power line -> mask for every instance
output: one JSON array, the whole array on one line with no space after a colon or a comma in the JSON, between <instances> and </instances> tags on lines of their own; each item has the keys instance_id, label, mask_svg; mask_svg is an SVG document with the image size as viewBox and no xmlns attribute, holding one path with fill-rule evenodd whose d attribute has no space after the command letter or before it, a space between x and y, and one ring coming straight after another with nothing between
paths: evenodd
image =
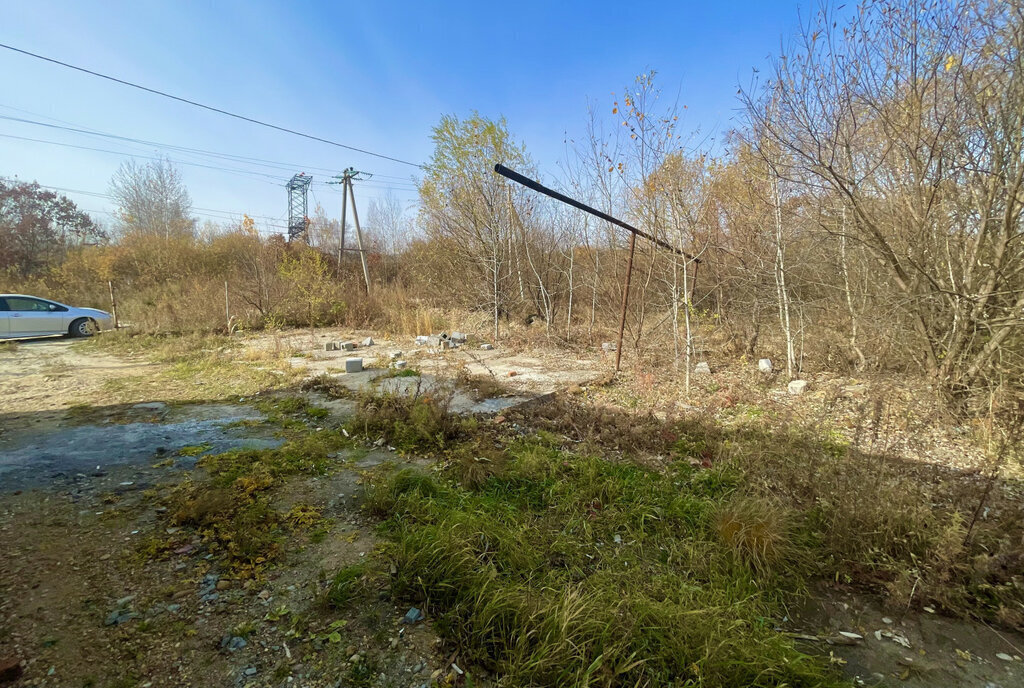
<instances>
[{"instance_id":1,"label":"power line","mask_svg":"<svg viewBox=\"0 0 1024 688\"><path fill-rule=\"evenodd\" d=\"M12 183L33 183L42 188L65 193L72 193L86 196L111 200L115 200L113 195L107 193L40 184L37 182L24 182L16 178L0 177L0 181L6 181ZM234 217L245 215L254 219L259 219L278 222L282 219L279 217L275 217L256 215L243 212L206 208L193 206L191 210L204 212L197 212L194 214L203 215L209 213L218 213L229 217L219 219L231 219ZM116 214L112 211L97 211L112 214ZM276 226L285 227L282 225L270 225Z\"/></svg>"},{"instance_id":2,"label":"power line","mask_svg":"<svg viewBox=\"0 0 1024 688\"><path fill-rule=\"evenodd\" d=\"M11 134L0 134L0 138L4 138L29 142L111 154L121 156L157 161L162 158L138 154L134 152L120 151L73 144L57 141L18 136ZM262 177L274 180L274 182L266 182L274 184L282 178L278 175L274 175L263 172L211 165L181 159L171 161L179 164L243 175ZM416 189L381 184L372 186L372 188L410 192ZM268 181L263 178L259 181ZM5 119L1 115L0 119Z\"/></svg>"},{"instance_id":3,"label":"power line","mask_svg":"<svg viewBox=\"0 0 1024 688\"><path fill-rule=\"evenodd\" d=\"M383 159L419 168L424 167L419 164L340 143L332 140L308 134L207 105L132 82L101 73L5 44L0 43L0 47L44 61L144 91L214 112L269 128L341 148Z\"/></svg>"},{"instance_id":4,"label":"power line","mask_svg":"<svg viewBox=\"0 0 1024 688\"><path fill-rule=\"evenodd\" d=\"M97 136L130 143L227 160L244 164L249 164L291 171L297 169L316 171L332 174L336 173L337 169L276 161L171 144L158 142L73 126L64 126L18 117L0 115L0 120L4 120L92 136ZM376 175L398 180L390 184L416 186L412 180L384 175ZM60 144L56 142L37 139L24 139L39 142ZM116 152L99 149L88 149L104 152Z\"/></svg>"}]
</instances>

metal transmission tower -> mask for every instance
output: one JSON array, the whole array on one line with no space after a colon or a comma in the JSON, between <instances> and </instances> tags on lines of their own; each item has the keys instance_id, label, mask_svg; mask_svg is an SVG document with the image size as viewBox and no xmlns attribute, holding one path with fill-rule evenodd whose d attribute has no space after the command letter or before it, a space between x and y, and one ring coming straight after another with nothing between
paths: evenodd
<instances>
[{"instance_id":1,"label":"metal transmission tower","mask_svg":"<svg viewBox=\"0 0 1024 688\"><path fill-rule=\"evenodd\" d=\"M303 238L309 225L308 212L308 189L313 177L299 173L292 177L286 185L288 192L288 206L289 210L288 229L288 240Z\"/></svg>"}]
</instances>

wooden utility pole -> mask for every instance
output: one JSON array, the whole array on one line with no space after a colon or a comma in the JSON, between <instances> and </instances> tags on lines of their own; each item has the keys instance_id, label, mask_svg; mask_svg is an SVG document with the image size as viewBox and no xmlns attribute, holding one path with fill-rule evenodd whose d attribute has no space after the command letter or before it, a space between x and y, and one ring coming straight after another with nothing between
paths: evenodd
<instances>
[{"instance_id":1,"label":"wooden utility pole","mask_svg":"<svg viewBox=\"0 0 1024 688\"><path fill-rule=\"evenodd\" d=\"M346 174L346 184L348 193L351 197L353 214L357 238L357 244L360 256L365 283L366 293L370 294L370 280L365 249L363 245L363 239L359 222L351 176Z\"/></svg>"},{"instance_id":2,"label":"wooden utility pole","mask_svg":"<svg viewBox=\"0 0 1024 688\"><path fill-rule=\"evenodd\" d=\"M341 234L338 250L338 275L341 276L341 272L342 258L345 244L346 222L347 198L348 200L347 187L348 174L346 173L344 179L341 219L341 226L340 230Z\"/></svg>"},{"instance_id":3,"label":"wooden utility pole","mask_svg":"<svg viewBox=\"0 0 1024 688\"><path fill-rule=\"evenodd\" d=\"M327 183L334 184L341 184L343 197L342 202L341 227L341 242L338 249L338 255L339 275L343 253L346 249L345 244L346 220L348 200L351 196L352 211L356 230L358 251L360 255L365 284L366 293L370 294L370 278L363 239L359 222L354 193L353 179L361 173L350 167L345 170L342 175L335 177L341 181Z\"/></svg>"}]
</instances>

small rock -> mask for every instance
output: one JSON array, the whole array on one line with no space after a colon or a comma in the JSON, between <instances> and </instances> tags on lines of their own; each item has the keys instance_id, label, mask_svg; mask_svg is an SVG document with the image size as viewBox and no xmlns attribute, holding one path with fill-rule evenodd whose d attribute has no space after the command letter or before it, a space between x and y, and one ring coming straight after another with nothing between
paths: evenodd
<instances>
[{"instance_id":1,"label":"small rock","mask_svg":"<svg viewBox=\"0 0 1024 688\"><path fill-rule=\"evenodd\" d=\"M247 640L239 636L235 636L230 638L229 642L227 644L227 649L233 652L246 647L248 643Z\"/></svg>"},{"instance_id":2,"label":"small rock","mask_svg":"<svg viewBox=\"0 0 1024 688\"><path fill-rule=\"evenodd\" d=\"M174 613L178 612L181 608L181 604L169 604L166 608L168 612Z\"/></svg>"},{"instance_id":3,"label":"small rock","mask_svg":"<svg viewBox=\"0 0 1024 688\"><path fill-rule=\"evenodd\" d=\"M703 361L698 363L694 368L694 374L701 375L710 375L712 371L708 363Z\"/></svg>"},{"instance_id":4,"label":"small rock","mask_svg":"<svg viewBox=\"0 0 1024 688\"><path fill-rule=\"evenodd\" d=\"M257 671L258 671L256 667L249 667L244 670L244 674L248 676L256 675Z\"/></svg>"},{"instance_id":5,"label":"small rock","mask_svg":"<svg viewBox=\"0 0 1024 688\"><path fill-rule=\"evenodd\" d=\"M1000 660L1009 662L1014 660L1012 656L1008 654L1000 652L1001 653L996 653L996 657Z\"/></svg>"},{"instance_id":6,"label":"small rock","mask_svg":"<svg viewBox=\"0 0 1024 688\"><path fill-rule=\"evenodd\" d=\"M882 622L886 624L892 624L893 622L892 618L886 617L882 617Z\"/></svg>"},{"instance_id":7,"label":"small rock","mask_svg":"<svg viewBox=\"0 0 1024 688\"><path fill-rule=\"evenodd\" d=\"M606 352L613 352L617 350L617 344L613 342L603 342L601 345L602 350Z\"/></svg>"},{"instance_id":8,"label":"small rock","mask_svg":"<svg viewBox=\"0 0 1024 688\"><path fill-rule=\"evenodd\" d=\"M403 369L407 367L407 361L403 360L396 360L394 364L395 368L399 369Z\"/></svg>"},{"instance_id":9,"label":"small rock","mask_svg":"<svg viewBox=\"0 0 1024 688\"><path fill-rule=\"evenodd\" d=\"M482 350L487 351L493 350L493 345L486 343L480 346L481 351Z\"/></svg>"},{"instance_id":10,"label":"small rock","mask_svg":"<svg viewBox=\"0 0 1024 688\"><path fill-rule=\"evenodd\" d=\"M401 622L408 624L414 624L423 618L423 615L420 609L413 607L407 611Z\"/></svg>"},{"instance_id":11,"label":"small rock","mask_svg":"<svg viewBox=\"0 0 1024 688\"><path fill-rule=\"evenodd\" d=\"M375 343L372 337L368 337L362 341L362 346L367 347L373 346Z\"/></svg>"},{"instance_id":12,"label":"small rock","mask_svg":"<svg viewBox=\"0 0 1024 688\"><path fill-rule=\"evenodd\" d=\"M361 662L363 660L362 656L357 653L358 654L354 654L349 657L349 662L353 664L357 664Z\"/></svg>"},{"instance_id":13,"label":"small rock","mask_svg":"<svg viewBox=\"0 0 1024 688\"><path fill-rule=\"evenodd\" d=\"M403 353L402 351L394 351L389 354L391 360L394 361L399 359L402 357Z\"/></svg>"},{"instance_id":14,"label":"small rock","mask_svg":"<svg viewBox=\"0 0 1024 688\"><path fill-rule=\"evenodd\" d=\"M223 590L227 589L231 587L231 580L221 579L216 584L216 590Z\"/></svg>"},{"instance_id":15,"label":"small rock","mask_svg":"<svg viewBox=\"0 0 1024 688\"><path fill-rule=\"evenodd\" d=\"M771 359L767 358L763 358L758 361L758 368L760 372L765 373L769 373L773 372L773 365Z\"/></svg>"},{"instance_id":16,"label":"small rock","mask_svg":"<svg viewBox=\"0 0 1024 688\"><path fill-rule=\"evenodd\" d=\"M789 394L794 395L801 395L807 390L809 383L805 380L794 380L789 382L787 389Z\"/></svg>"}]
</instances>

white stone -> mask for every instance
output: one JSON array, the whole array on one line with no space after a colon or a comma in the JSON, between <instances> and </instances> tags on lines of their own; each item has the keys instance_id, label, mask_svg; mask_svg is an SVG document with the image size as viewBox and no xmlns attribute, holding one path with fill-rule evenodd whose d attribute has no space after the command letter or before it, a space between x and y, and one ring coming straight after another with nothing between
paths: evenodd
<instances>
[{"instance_id":1,"label":"white stone","mask_svg":"<svg viewBox=\"0 0 1024 688\"><path fill-rule=\"evenodd\" d=\"M765 373L769 373L773 372L773 365L771 359L767 358L763 358L758 361L758 367L759 371Z\"/></svg>"},{"instance_id":2,"label":"white stone","mask_svg":"<svg viewBox=\"0 0 1024 688\"><path fill-rule=\"evenodd\" d=\"M395 368L402 369L402 368L406 368L407 364L407 361L403 360L396 360L394 364Z\"/></svg>"},{"instance_id":3,"label":"white stone","mask_svg":"<svg viewBox=\"0 0 1024 688\"><path fill-rule=\"evenodd\" d=\"M462 343L466 342L468 338L466 334L461 332L456 331L452 333L450 338L453 342Z\"/></svg>"},{"instance_id":4,"label":"white stone","mask_svg":"<svg viewBox=\"0 0 1024 688\"><path fill-rule=\"evenodd\" d=\"M348 358L345 362L346 373L355 373L362 372L363 368L363 358Z\"/></svg>"},{"instance_id":5,"label":"white stone","mask_svg":"<svg viewBox=\"0 0 1024 688\"><path fill-rule=\"evenodd\" d=\"M616 343L612 342L603 342L601 346L603 351L610 352L616 351L617 347Z\"/></svg>"},{"instance_id":6,"label":"white stone","mask_svg":"<svg viewBox=\"0 0 1024 688\"><path fill-rule=\"evenodd\" d=\"M415 338L415 343L418 345L427 345L429 338L425 335L420 335Z\"/></svg>"},{"instance_id":7,"label":"white stone","mask_svg":"<svg viewBox=\"0 0 1024 688\"><path fill-rule=\"evenodd\" d=\"M390 353L390 359L392 360L396 360L400 359L403 354L403 352L399 351L394 351Z\"/></svg>"},{"instance_id":8,"label":"white stone","mask_svg":"<svg viewBox=\"0 0 1024 688\"><path fill-rule=\"evenodd\" d=\"M805 380L794 380L789 382L787 389L790 395L801 395L807 390L809 383Z\"/></svg>"},{"instance_id":9,"label":"white stone","mask_svg":"<svg viewBox=\"0 0 1024 688\"><path fill-rule=\"evenodd\" d=\"M362 346L366 347L373 346L375 343L372 337L368 337L362 341Z\"/></svg>"},{"instance_id":10,"label":"white stone","mask_svg":"<svg viewBox=\"0 0 1024 688\"><path fill-rule=\"evenodd\" d=\"M703 361L696 364L694 368L694 374L703 375L710 375L712 371L708 363Z\"/></svg>"},{"instance_id":11,"label":"white stone","mask_svg":"<svg viewBox=\"0 0 1024 688\"><path fill-rule=\"evenodd\" d=\"M486 343L481 345L480 349L482 350L489 351L494 349L493 345Z\"/></svg>"}]
</instances>

